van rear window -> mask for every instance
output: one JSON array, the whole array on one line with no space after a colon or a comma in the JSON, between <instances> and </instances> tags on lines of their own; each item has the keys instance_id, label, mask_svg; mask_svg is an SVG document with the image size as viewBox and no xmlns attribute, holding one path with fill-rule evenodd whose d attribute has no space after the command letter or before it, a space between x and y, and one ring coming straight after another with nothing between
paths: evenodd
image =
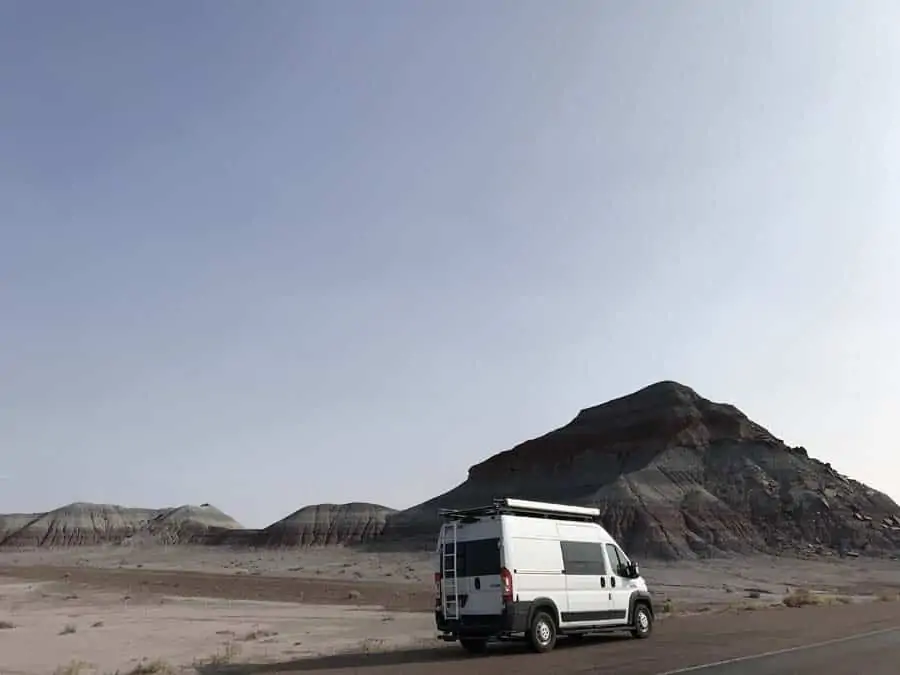
<instances>
[{"instance_id":1,"label":"van rear window","mask_svg":"<svg viewBox=\"0 0 900 675\"><path fill-rule=\"evenodd\" d=\"M492 538L457 542L457 577L471 577L499 575L501 566L499 538ZM453 543L447 542L445 546L445 553L450 554L453 550Z\"/></svg>"}]
</instances>

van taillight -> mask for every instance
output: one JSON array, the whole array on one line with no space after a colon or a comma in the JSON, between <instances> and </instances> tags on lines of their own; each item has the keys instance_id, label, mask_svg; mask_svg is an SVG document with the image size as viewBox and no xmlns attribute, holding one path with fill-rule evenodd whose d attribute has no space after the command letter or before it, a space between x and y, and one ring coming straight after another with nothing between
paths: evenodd
<instances>
[{"instance_id":1,"label":"van taillight","mask_svg":"<svg viewBox=\"0 0 900 675\"><path fill-rule=\"evenodd\" d=\"M502 585L502 597L504 602L513 602L513 582L512 575L506 567L502 568L500 573Z\"/></svg>"},{"instance_id":2,"label":"van taillight","mask_svg":"<svg viewBox=\"0 0 900 675\"><path fill-rule=\"evenodd\" d=\"M440 572L436 572L434 575L434 588L436 596L440 597L441 593L441 584L442 576Z\"/></svg>"}]
</instances>

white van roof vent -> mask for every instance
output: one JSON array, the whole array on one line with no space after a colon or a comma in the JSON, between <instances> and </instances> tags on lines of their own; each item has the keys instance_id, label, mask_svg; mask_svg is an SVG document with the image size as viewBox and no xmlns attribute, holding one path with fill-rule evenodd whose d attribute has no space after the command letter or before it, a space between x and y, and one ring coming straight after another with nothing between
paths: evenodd
<instances>
[{"instance_id":1,"label":"white van roof vent","mask_svg":"<svg viewBox=\"0 0 900 675\"><path fill-rule=\"evenodd\" d=\"M559 504L512 498L498 498L489 506L458 510L448 509L440 509L439 514L447 520L467 520L496 515L516 515L549 518L563 520L586 521L593 522L598 520L600 516L599 508Z\"/></svg>"}]
</instances>

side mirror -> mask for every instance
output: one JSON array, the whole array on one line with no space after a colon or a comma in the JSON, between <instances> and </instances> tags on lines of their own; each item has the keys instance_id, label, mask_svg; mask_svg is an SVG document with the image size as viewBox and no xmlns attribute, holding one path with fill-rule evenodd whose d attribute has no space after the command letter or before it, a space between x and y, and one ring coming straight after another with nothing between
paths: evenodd
<instances>
[{"instance_id":1,"label":"side mirror","mask_svg":"<svg viewBox=\"0 0 900 675\"><path fill-rule=\"evenodd\" d=\"M640 570L639 565L635 562L630 562L626 567L626 576L631 579L635 579L640 577Z\"/></svg>"}]
</instances>

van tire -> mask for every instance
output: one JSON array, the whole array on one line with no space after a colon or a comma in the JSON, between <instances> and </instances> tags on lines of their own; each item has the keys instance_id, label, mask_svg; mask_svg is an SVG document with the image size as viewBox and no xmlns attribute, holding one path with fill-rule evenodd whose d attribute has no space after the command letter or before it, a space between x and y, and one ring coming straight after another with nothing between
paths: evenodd
<instances>
[{"instance_id":1,"label":"van tire","mask_svg":"<svg viewBox=\"0 0 900 675\"><path fill-rule=\"evenodd\" d=\"M554 620L550 613L544 610L537 610L533 615L528 634L528 643L532 650L538 653L550 652L555 646L557 639L557 628Z\"/></svg>"},{"instance_id":2,"label":"van tire","mask_svg":"<svg viewBox=\"0 0 900 675\"><path fill-rule=\"evenodd\" d=\"M470 654L483 654L487 648L487 640L483 638L460 638L459 642L462 648Z\"/></svg>"},{"instance_id":3,"label":"van tire","mask_svg":"<svg viewBox=\"0 0 900 675\"><path fill-rule=\"evenodd\" d=\"M653 619L652 614L648 606L644 602L640 602L634 605L633 616L632 629L631 633L634 638L641 639L645 639L649 637L652 631Z\"/></svg>"}]
</instances>

